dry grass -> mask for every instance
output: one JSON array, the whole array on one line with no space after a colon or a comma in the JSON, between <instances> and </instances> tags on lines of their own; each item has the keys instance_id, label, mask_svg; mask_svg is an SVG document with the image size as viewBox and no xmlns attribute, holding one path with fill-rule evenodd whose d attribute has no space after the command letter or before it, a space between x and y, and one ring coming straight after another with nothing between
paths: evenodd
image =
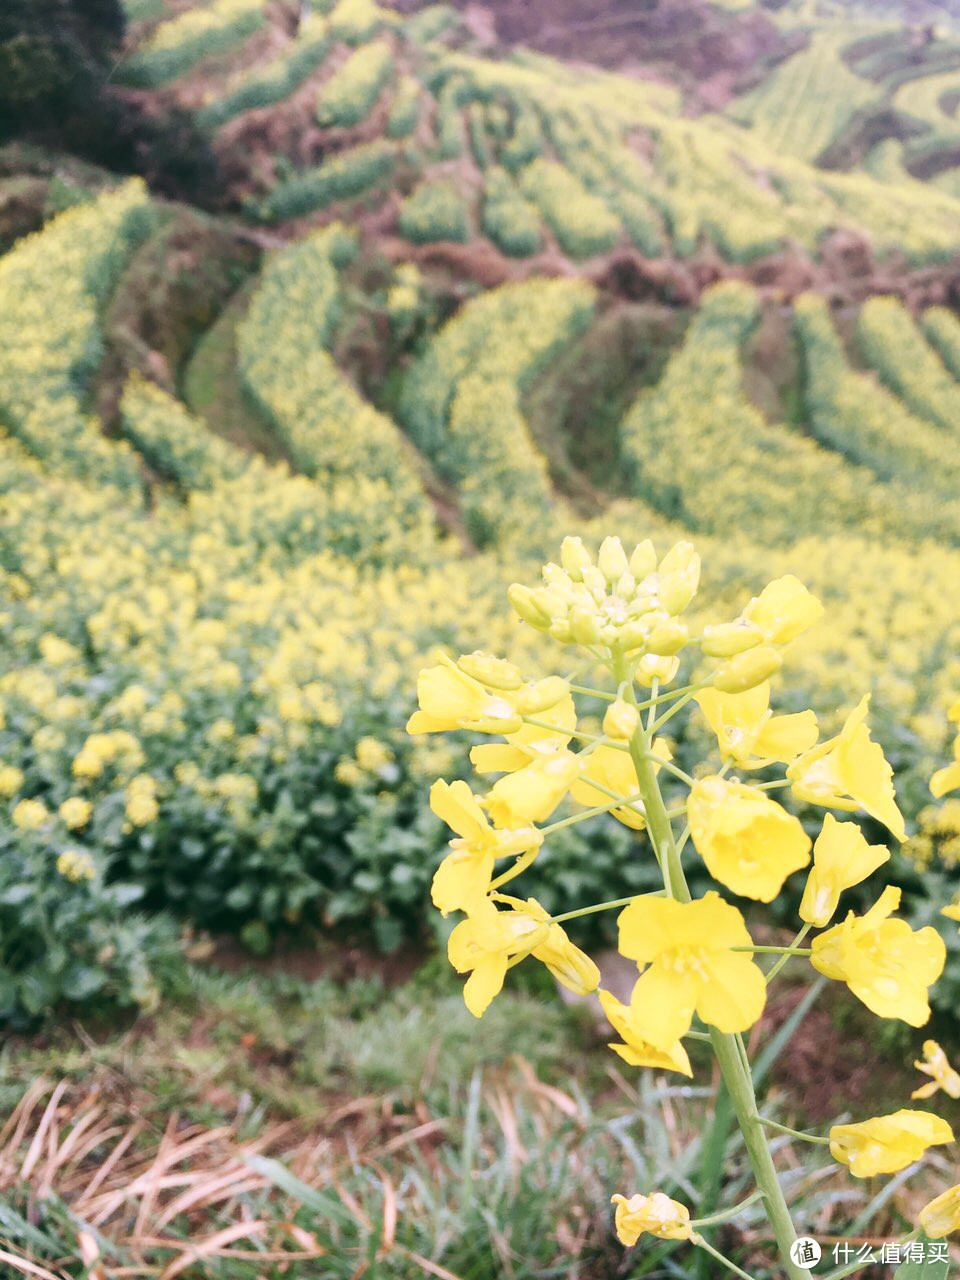
<instances>
[{"instance_id":1,"label":"dry grass","mask_svg":"<svg viewBox=\"0 0 960 1280\"><path fill-rule=\"evenodd\" d=\"M159 1134L149 1120L117 1114L117 1098L109 1085L86 1087L40 1078L30 1086L0 1131L0 1264L38 1280L122 1280L207 1275L203 1263L249 1263L257 1276L299 1274L293 1265L330 1256L329 1226L356 1242L358 1258L343 1274L357 1280L376 1262L388 1259L410 1267L409 1274L461 1280L461 1276L397 1239L402 1207L423 1213L421 1190L432 1181L440 1185L451 1173L441 1146L449 1121L429 1115L423 1102L406 1114L394 1115L388 1098L370 1095L333 1108L309 1132L299 1120L265 1125L254 1138L242 1139L236 1125L181 1124L175 1112ZM581 1101L539 1080L530 1065L520 1060L510 1081L495 1078L483 1092L483 1106L496 1122L495 1157L515 1186L538 1144L547 1143L560 1122L583 1128L588 1119ZM584 1253L593 1225L582 1205L568 1204L569 1216L557 1221L557 1245L574 1259ZM304 1203L315 1214L314 1230L294 1219ZM6 1240L12 1217L30 1242ZM500 1242L509 1275L510 1243ZM53 1229L50 1219L60 1217L60 1231Z\"/></svg>"}]
</instances>

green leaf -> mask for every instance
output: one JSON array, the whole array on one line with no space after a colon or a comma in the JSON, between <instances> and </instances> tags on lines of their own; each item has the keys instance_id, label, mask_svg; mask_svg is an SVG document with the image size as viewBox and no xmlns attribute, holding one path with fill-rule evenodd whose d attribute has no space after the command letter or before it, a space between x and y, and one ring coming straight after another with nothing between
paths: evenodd
<instances>
[{"instance_id":1,"label":"green leaf","mask_svg":"<svg viewBox=\"0 0 960 1280\"><path fill-rule=\"evenodd\" d=\"M100 969L78 963L71 965L64 975L62 983L63 994L68 1000L81 1001L88 998L102 988L106 980L106 974Z\"/></svg>"},{"instance_id":2,"label":"green leaf","mask_svg":"<svg viewBox=\"0 0 960 1280\"><path fill-rule=\"evenodd\" d=\"M12 884L0 894L0 904L7 905L17 905L26 901L35 895L36 887L28 883Z\"/></svg>"}]
</instances>

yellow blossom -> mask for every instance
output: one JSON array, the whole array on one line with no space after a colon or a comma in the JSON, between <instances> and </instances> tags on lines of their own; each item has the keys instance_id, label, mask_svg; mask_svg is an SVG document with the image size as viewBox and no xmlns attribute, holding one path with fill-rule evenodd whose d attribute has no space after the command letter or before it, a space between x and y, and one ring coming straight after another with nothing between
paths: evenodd
<instances>
[{"instance_id":1,"label":"yellow blossom","mask_svg":"<svg viewBox=\"0 0 960 1280\"><path fill-rule=\"evenodd\" d=\"M926 1236L932 1239L940 1239L960 1229L960 1185L956 1185L936 1197L921 1209L919 1215L920 1224Z\"/></svg>"},{"instance_id":2,"label":"yellow blossom","mask_svg":"<svg viewBox=\"0 0 960 1280\"><path fill-rule=\"evenodd\" d=\"M571 695L566 694L555 705L540 712L536 718L554 728L524 724L515 733L506 734L506 743L478 744L470 750L470 760L479 773L512 772L529 765L541 751L567 745L577 724L575 704Z\"/></svg>"},{"instance_id":3,"label":"yellow blossom","mask_svg":"<svg viewBox=\"0 0 960 1280\"><path fill-rule=\"evenodd\" d=\"M857 824L837 821L832 814L826 814L820 835L814 846L814 862L808 878L799 913L802 920L819 928L826 926L835 913L841 892L863 881L890 858L889 850L884 845L869 845Z\"/></svg>"},{"instance_id":4,"label":"yellow blossom","mask_svg":"<svg viewBox=\"0 0 960 1280\"><path fill-rule=\"evenodd\" d=\"M138 827L146 826L157 818L159 810L156 798L156 782L150 775L142 774L133 778L126 788L125 812L130 823Z\"/></svg>"},{"instance_id":5,"label":"yellow blossom","mask_svg":"<svg viewBox=\"0 0 960 1280\"><path fill-rule=\"evenodd\" d=\"M811 841L797 818L789 814L763 792L734 780L713 776L696 781L690 792L687 813L692 840L712 876L739 895L765 902L774 900L788 876L809 863Z\"/></svg>"},{"instance_id":6,"label":"yellow blossom","mask_svg":"<svg viewBox=\"0 0 960 1280\"><path fill-rule=\"evenodd\" d=\"M43 802L33 799L23 799L14 807L12 813L12 820L15 826L23 830L36 830L42 828L49 819L50 815Z\"/></svg>"},{"instance_id":7,"label":"yellow blossom","mask_svg":"<svg viewBox=\"0 0 960 1280\"><path fill-rule=\"evenodd\" d=\"M815 744L818 734L816 715L811 711L775 716L769 706L770 686L767 680L747 691L736 694L725 694L715 689L703 690L696 699L712 731L716 734L722 758L746 769L758 769L775 762L788 763Z\"/></svg>"},{"instance_id":8,"label":"yellow blossom","mask_svg":"<svg viewBox=\"0 0 960 1280\"><path fill-rule=\"evenodd\" d=\"M78 830L87 824L93 812L93 806L89 801L81 797L68 797L58 808L59 815L67 828L71 830Z\"/></svg>"},{"instance_id":9,"label":"yellow blossom","mask_svg":"<svg viewBox=\"0 0 960 1280\"><path fill-rule=\"evenodd\" d=\"M692 1239L693 1232L688 1208L658 1191L649 1195L635 1194L628 1199L621 1194L615 1194L611 1201L615 1206L615 1231L620 1242L628 1247L634 1246L641 1235L649 1234L661 1239L673 1240Z\"/></svg>"},{"instance_id":10,"label":"yellow blossom","mask_svg":"<svg viewBox=\"0 0 960 1280\"><path fill-rule=\"evenodd\" d=\"M951 1065L943 1049L936 1041L926 1040L923 1044L923 1058L914 1062L916 1068L932 1079L912 1093L911 1097L915 1099L931 1097L941 1089L950 1097L954 1099L960 1098L960 1074Z\"/></svg>"},{"instance_id":11,"label":"yellow blossom","mask_svg":"<svg viewBox=\"0 0 960 1280\"><path fill-rule=\"evenodd\" d=\"M816 805L844 810L862 809L889 828L900 841L905 839L904 820L897 806L893 783L893 774L880 746L871 740L866 718L870 698L866 694L845 722L838 736L816 746L799 757L786 771L797 798Z\"/></svg>"},{"instance_id":12,"label":"yellow blossom","mask_svg":"<svg viewBox=\"0 0 960 1280\"><path fill-rule=\"evenodd\" d=\"M646 819L641 801L637 799L638 783L635 768L629 752L619 747L602 744L582 757L582 772L571 788L571 796L578 803L588 807L603 805L612 798L609 792L633 803L612 809L612 815L625 825L636 830L644 830ZM673 758L669 744L664 739L656 739L652 746L652 753L668 761ZM660 765L655 765L655 770L659 772Z\"/></svg>"},{"instance_id":13,"label":"yellow blossom","mask_svg":"<svg viewBox=\"0 0 960 1280\"><path fill-rule=\"evenodd\" d=\"M758 597L753 598L743 611L742 618L744 623L757 628L766 642L775 645L784 645L801 635L822 617L824 610L820 601L793 575L786 575L769 583Z\"/></svg>"},{"instance_id":14,"label":"yellow blossom","mask_svg":"<svg viewBox=\"0 0 960 1280\"><path fill-rule=\"evenodd\" d=\"M357 788L362 786L366 780L364 772L353 758L343 758L336 763L334 770L334 776L336 781L347 787Z\"/></svg>"},{"instance_id":15,"label":"yellow blossom","mask_svg":"<svg viewBox=\"0 0 960 1280\"><path fill-rule=\"evenodd\" d=\"M606 1016L623 1043L612 1043L608 1045L629 1065L674 1071L687 1076L692 1076L692 1071L687 1053L680 1039L667 1050L658 1049L646 1041L635 1025L640 1009L635 1009L633 999L629 1005L624 1005L610 992L600 988L598 998Z\"/></svg>"},{"instance_id":16,"label":"yellow blossom","mask_svg":"<svg viewBox=\"0 0 960 1280\"><path fill-rule=\"evenodd\" d=\"M901 1170L918 1160L929 1147L954 1141L950 1125L945 1120L928 1112L902 1109L893 1114L872 1118L863 1122L833 1126L829 1133L831 1153L838 1162L847 1165L854 1176L863 1178Z\"/></svg>"},{"instance_id":17,"label":"yellow blossom","mask_svg":"<svg viewBox=\"0 0 960 1280\"><path fill-rule=\"evenodd\" d=\"M729 1034L747 1029L759 1019L767 997L764 976L750 954L734 951L733 947L750 947L751 939L740 912L712 891L691 904L657 897L636 898L618 916L620 953L644 967L631 999L632 1023L638 1035L656 1048L668 1053L689 1030L695 1012L705 1022Z\"/></svg>"},{"instance_id":18,"label":"yellow blossom","mask_svg":"<svg viewBox=\"0 0 960 1280\"><path fill-rule=\"evenodd\" d=\"M58 873L71 882L79 882L85 880L92 880L95 876L95 865L89 853L85 851L73 849L69 849L62 852L58 857L56 866Z\"/></svg>"},{"instance_id":19,"label":"yellow blossom","mask_svg":"<svg viewBox=\"0 0 960 1280\"><path fill-rule=\"evenodd\" d=\"M853 994L879 1017L897 1018L915 1026L922 1026L929 1018L928 988L942 973L946 956L945 946L938 932L931 925L914 932L906 921L888 919L900 904L901 890L888 885L876 904L862 917L851 912L844 921L813 940L811 964L828 978L845 982Z\"/></svg>"},{"instance_id":20,"label":"yellow blossom","mask_svg":"<svg viewBox=\"0 0 960 1280\"><path fill-rule=\"evenodd\" d=\"M387 745L372 737L367 736L360 739L356 745L355 752L356 759L361 768L368 772L376 772L392 762L394 758L393 753Z\"/></svg>"},{"instance_id":21,"label":"yellow blossom","mask_svg":"<svg viewBox=\"0 0 960 1280\"><path fill-rule=\"evenodd\" d=\"M542 834L531 825L511 830L499 830L491 826L467 783L463 781L446 782L438 779L430 790L430 802L433 812L458 834L450 843L451 853L446 856L435 873L432 884L432 901L444 916L455 910L469 911L488 891L496 859L520 854L539 847L542 841Z\"/></svg>"},{"instance_id":22,"label":"yellow blossom","mask_svg":"<svg viewBox=\"0 0 960 1280\"><path fill-rule=\"evenodd\" d=\"M559 925L551 923L549 916L533 898L525 901L501 896L497 900L507 904L508 910L500 911L491 898L484 898L472 907L467 917L454 928L448 941L448 957L457 973L470 973L464 988L464 1000L471 1013L479 1019L502 987L511 960L530 954L544 963L559 982L579 994L588 994L599 985L599 972L588 956L573 945Z\"/></svg>"},{"instance_id":23,"label":"yellow blossom","mask_svg":"<svg viewBox=\"0 0 960 1280\"><path fill-rule=\"evenodd\" d=\"M16 794L24 782L24 773L15 766L3 763L0 767L0 798L9 798Z\"/></svg>"},{"instance_id":24,"label":"yellow blossom","mask_svg":"<svg viewBox=\"0 0 960 1280\"><path fill-rule=\"evenodd\" d=\"M416 734L468 728L476 732L510 734L520 731L523 714L538 715L569 694L566 682L552 677L516 688L488 687L441 653L439 665L420 670L417 683L419 708L407 722L407 732ZM477 664L468 662L468 666L475 670ZM485 664L480 670L490 670Z\"/></svg>"},{"instance_id":25,"label":"yellow blossom","mask_svg":"<svg viewBox=\"0 0 960 1280\"><path fill-rule=\"evenodd\" d=\"M960 728L959 726L953 745L953 763L935 772L931 778L930 785L931 792L937 799L951 791L960 788ZM951 707L948 712L948 718L960 725L960 698Z\"/></svg>"},{"instance_id":26,"label":"yellow blossom","mask_svg":"<svg viewBox=\"0 0 960 1280\"><path fill-rule=\"evenodd\" d=\"M539 754L529 765L498 780L481 802L497 827L514 828L545 821L565 796L581 770L583 762L579 756L562 747L555 751Z\"/></svg>"}]
</instances>

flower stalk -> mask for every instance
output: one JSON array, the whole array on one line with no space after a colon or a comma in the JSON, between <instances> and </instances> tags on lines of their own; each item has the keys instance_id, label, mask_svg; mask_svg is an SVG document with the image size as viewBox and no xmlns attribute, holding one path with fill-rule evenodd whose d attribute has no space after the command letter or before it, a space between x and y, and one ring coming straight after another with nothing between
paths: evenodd
<instances>
[{"instance_id":1,"label":"flower stalk","mask_svg":"<svg viewBox=\"0 0 960 1280\"><path fill-rule=\"evenodd\" d=\"M741 1057L735 1036L710 1029L710 1041L738 1120L758 1188L763 1198L785 1272L790 1280L810 1280L811 1271L790 1261L790 1250L797 1236L779 1181L760 1116L749 1068ZM683 870L672 827L649 753L654 729L638 726L629 744L646 815L650 837L660 860L666 893L683 903L692 900ZM615 654L613 669L618 684L628 678L626 658ZM626 689L628 701L636 698L631 679Z\"/></svg>"}]
</instances>

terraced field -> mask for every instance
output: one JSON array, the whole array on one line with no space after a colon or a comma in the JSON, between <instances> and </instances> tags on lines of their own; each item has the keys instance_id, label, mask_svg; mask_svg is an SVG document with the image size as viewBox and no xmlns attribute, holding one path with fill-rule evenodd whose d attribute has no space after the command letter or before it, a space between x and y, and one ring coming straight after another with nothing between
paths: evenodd
<instances>
[{"instance_id":1,"label":"terraced field","mask_svg":"<svg viewBox=\"0 0 960 1280\"><path fill-rule=\"evenodd\" d=\"M829 605L832 628L784 670L784 698L836 720L849 688L873 685L876 730L899 765L910 822L927 825L925 779L949 749L944 709L960 683L955 583L960 579L960 320L944 302L956 252L960 202L919 182L824 171L720 117L689 118L662 84L569 67L525 51L485 57L456 13L436 6L409 16L359 0L300 10L222 0L203 7L133 4L130 55L120 74L194 112L225 164L224 208L202 216L107 175L78 177L62 213L64 179L36 169L38 233L14 235L0 263L1 634L24 659L0 677L0 784L5 789L0 838L49 890L49 911L81 914L90 949L52 968L41 954L23 953L0 986L0 1011L32 1011L102 989L148 1005L170 940L153 916L131 917L118 884L200 928L238 930L253 946L302 921L370 930L384 947L420 933L430 868L393 855L443 843L421 787L441 749L403 735L418 666L435 647L495 649L524 660L530 633L503 620L499 594L572 529L665 539L694 533L714 567L715 608L739 608L744 591L795 570ZM570 900L570 856L546 865L538 893L558 911ZM830 275L843 234L881 264L863 276ZM65 853L105 859L110 873L77 886L55 870ZM0 872L0 920L21 901ZM827 135L817 123L799 151L812 154Z\"/></svg>"},{"instance_id":2,"label":"terraced field","mask_svg":"<svg viewBox=\"0 0 960 1280\"><path fill-rule=\"evenodd\" d=\"M133 26L130 53L117 74L133 83L156 85L197 117L219 154L230 159L228 197L261 221L371 219L416 245L478 242L513 259L585 261L632 247L645 254L687 257L713 247L725 257L748 262L797 241L813 254L824 236L839 223L864 232L882 249L896 245L915 262L930 261L952 251L957 207L941 186L921 188L904 172L881 197L854 176L795 166L795 160L815 160L845 131L860 107L880 101L886 90L844 57L855 36L850 25L826 24L752 92L737 99L728 114L751 129L731 129L722 117L684 118L678 92L662 84L583 70L574 77L563 63L520 50L496 61L476 56L469 29L455 11L435 4L408 18L368 0L343 0L284 15L253 0L221 0L211 6L147 18Z\"/></svg>"}]
</instances>

